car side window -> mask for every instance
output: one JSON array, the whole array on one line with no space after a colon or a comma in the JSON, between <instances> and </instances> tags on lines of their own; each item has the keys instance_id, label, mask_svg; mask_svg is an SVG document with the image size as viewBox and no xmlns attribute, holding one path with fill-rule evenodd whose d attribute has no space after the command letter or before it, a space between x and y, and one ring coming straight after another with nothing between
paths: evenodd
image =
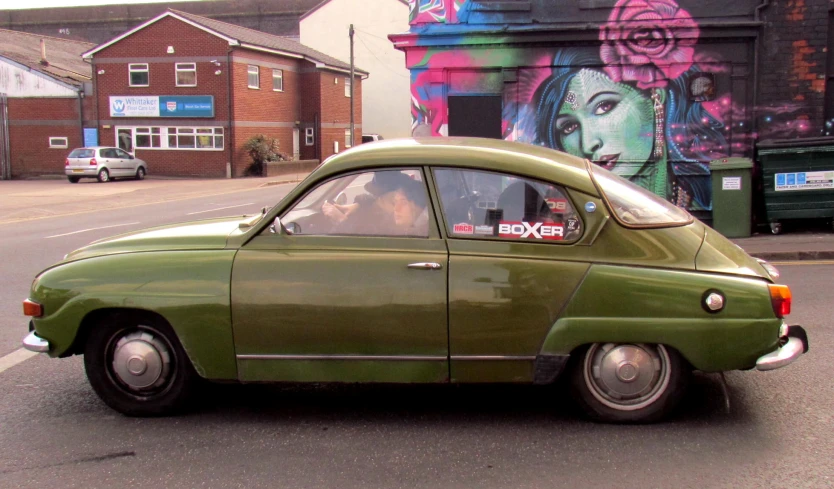
<instances>
[{"instance_id":1,"label":"car side window","mask_svg":"<svg viewBox=\"0 0 834 489\"><path fill-rule=\"evenodd\" d=\"M454 237L499 238L537 242L548 241L562 241L571 242L576 240L582 235L582 223L564 188L550 183L493 172L453 169L435 169L433 171L449 235Z\"/></svg>"},{"instance_id":2,"label":"car side window","mask_svg":"<svg viewBox=\"0 0 834 489\"><path fill-rule=\"evenodd\" d=\"M120 149L115 149L116 155L118 158L125 159L129 159L129 154L124 151Z\"/></svg>"},{"instance_id":3,"label":"car side window","mask_svg":"<svg viewBox=\"0 0 834 489\"><path fill-rule=\"evenodd\" d=\"M295 235L318 235L422 237L427 239L430 212L428 194L421 170L415 168L384 170L347 175L323 183L311 191L280 218L285 227Z\"/></svg>"}]
</instances>

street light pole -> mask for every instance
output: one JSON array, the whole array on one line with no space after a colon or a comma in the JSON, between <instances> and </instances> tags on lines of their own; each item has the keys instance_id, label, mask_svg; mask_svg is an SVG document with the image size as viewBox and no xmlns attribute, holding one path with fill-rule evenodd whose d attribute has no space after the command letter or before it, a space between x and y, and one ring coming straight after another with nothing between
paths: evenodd
<instances>
[{"instance_id":1,"label":"street light pole","mask_svg":"<svg viewBox=\"0 0 834 489\"><path fill-rule=\"evenodd\" d=\"M353 24L350 24L349 32L350 44L350 117L350 134L351 146L355 145L355 136L354 132L355 128L354 113L354 44L353 40L354 34L354 29Z\"/></svg>"}]
</instances>

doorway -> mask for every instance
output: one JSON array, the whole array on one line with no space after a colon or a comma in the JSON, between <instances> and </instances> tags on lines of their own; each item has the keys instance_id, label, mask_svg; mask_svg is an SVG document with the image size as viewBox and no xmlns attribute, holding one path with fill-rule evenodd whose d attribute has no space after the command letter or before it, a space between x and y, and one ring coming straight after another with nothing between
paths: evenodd
<instances>
[{"instance_id":1,"label":"doorway","mask_svg":"<svg viewBox=\"0 0 834 489\"><path fill-rule=\"evenodd\" d=\"M449 121L448 132L450 136L466 136L502 139L501 123L502 111L502 96L475 96L469 95L467 96L448 96Z\"/></svg>"},{"instance_id":2,"label":"doorway","mask_svg":"<svg viewBox=\"0 0 834 489\"><path fill-rule=\"evenodd\" d=\"M116 137L117 143L117 147L132 155L134 155L135 142L134 137L134 132L133 128L117 128L117 132Z\"/></svg>"},{"instance_id":3,"label":"doorway","mask_svg":"<svg viewBox=\"0 0 834 489\"><path fill-rule=\"evenodd\" d=\"M300 158L300 132L299 128L293 128L292 143L293 155L293 159L297 162Z\"/></svg>"}]
</instances>

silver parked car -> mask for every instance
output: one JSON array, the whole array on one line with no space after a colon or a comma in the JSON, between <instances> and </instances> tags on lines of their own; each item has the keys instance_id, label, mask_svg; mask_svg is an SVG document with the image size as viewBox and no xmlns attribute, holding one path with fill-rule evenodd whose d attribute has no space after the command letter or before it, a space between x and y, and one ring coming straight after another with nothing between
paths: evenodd
<instances>
[{"instance_id":1,"label":"silver parked car","mask_svg":"<svg viewBox=\"0 0 834 489\"><path fill-rule=\"evenodd\" d=\"M96 178L101 182L108 182L111 178L122 177L130 177L141 181L147 173L147 163L139 159L119 148L111 147L86 147L74 149L69 155L65 162L65 173L70 183L77 183L82 176Z\"/></svg>"}]
</instances>

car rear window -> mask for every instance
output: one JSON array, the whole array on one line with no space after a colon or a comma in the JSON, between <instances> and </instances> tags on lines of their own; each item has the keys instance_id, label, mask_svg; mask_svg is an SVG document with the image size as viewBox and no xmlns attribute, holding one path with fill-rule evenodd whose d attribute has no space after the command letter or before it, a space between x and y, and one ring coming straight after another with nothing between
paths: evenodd
<instances>
[{"instance_id":1,"label":"car rear window","mask_svg":"<svg viewBox=\"0 0 834 489\"><path fill-rule=\"evenodd\" d=\"M692 222L694 218L685 210L675 206L660 197L637 185L595 164L591 164L593 177L619 222L627 226L644 227L659 227L684 225Z\"/></svg>"},{"instance_id":2,"label":"car rear window","mask_svg":"<svg viewBox=\"0 0 834 489\"><path fill-rule=\"evenodd\" d=\"M73 150L69 155L70 158L89 158L94 157L95 150L88 148L79 148Z\"/></svg>"}]
</instances>

